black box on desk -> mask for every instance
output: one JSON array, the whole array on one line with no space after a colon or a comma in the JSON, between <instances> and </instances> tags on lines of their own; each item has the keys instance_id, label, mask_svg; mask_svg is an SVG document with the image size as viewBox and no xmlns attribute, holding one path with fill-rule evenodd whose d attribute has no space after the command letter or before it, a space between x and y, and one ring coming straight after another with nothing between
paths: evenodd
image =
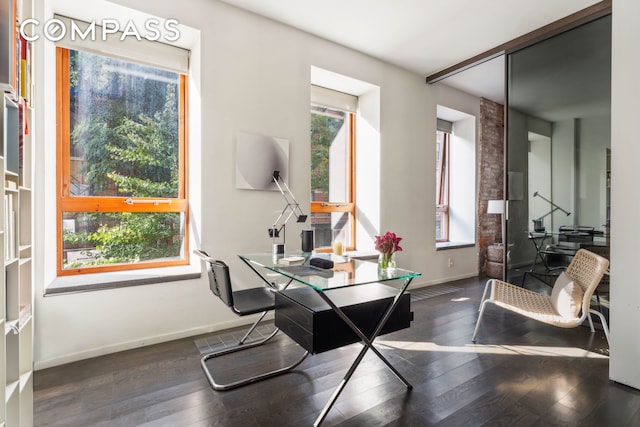
<instances>
[{"instance_id":1,"label":"black box on desk","mask_svg":"<svg viewBox=\"0 0 640 427\"><path fill-rule=\"evenodd\" d=\"M361 341L356 334L321 297L314 289L305 287L284 290L275 294L275 325L309 352L314 354L330 350ZM397 289L378 283L327 290L329 297L368 338L399 291ZM379 335L392 332L409 327L412 319L409 293L404 293Z\"/></svg>"}]
</instances>

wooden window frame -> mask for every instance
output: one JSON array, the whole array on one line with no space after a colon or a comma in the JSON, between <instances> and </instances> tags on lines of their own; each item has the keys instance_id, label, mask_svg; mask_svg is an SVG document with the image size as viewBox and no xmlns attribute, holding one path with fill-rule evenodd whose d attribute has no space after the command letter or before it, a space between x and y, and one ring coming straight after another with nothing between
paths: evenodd
<instances>
[{"instance_id":1,"label":"wooden window frame","mask_svg":"<svg viewBox=\"0 0 640 427\"><path fill-rule=\"evenodd\" d=\"M57 276L100 273L188 265L189 261L189 224L187 164L188 147L187 116L187 75L179 74L179 99L178 103L179 137L179 169L178 198L169 198L172 203L135 203L136 200L145 200L145 198L86 196L70 196L70 100L69 73L69 49L56 47L57 145L56 167L57 183L56 200L57 230ZM64 212L164 212L183 213L184 228L183 243L183 257L177 260L151 261L94 266L69 269L63 269L62 260L63 256L63 216ZM125 203L125 199L134 199L134 204Z\"/></svg>"},{"instance_id":2,"label":"wooden window frame","mask_svg":"<svg viewBox=\"0 0 640 427\"><path fill-rule=\"evenodd\" d=\"M347 162L349 166L348 181L348 186L349 200L345 202L319 201L310 201L310 213L349 213L352 221L350 233L350 245L344 247L344 251L350 251L355 250L356 232L355 233L356 215L356 151L356 117L355 113L344 111L347 115L349 125L348 158ZM315 248L316 252L332 252L332 247Z\"/></svg>"},{"instance_id":3,"label":"wooden window frame","mask_svg":"<svg viewBox=\"0 0 640 427\"><path fill-rule=\"evenodd\" d=\"M438 180L438 185L436 197L436 213L443 213L443 219L441 225L441 239L436 239L436 242L445 242L449 241L449 200L450 178L450 165L449 161L450 157L450 133L443 131L438 131L443 133L443 140L439 158L436 160L440 173Z\"/></svg>"}]
</instances>

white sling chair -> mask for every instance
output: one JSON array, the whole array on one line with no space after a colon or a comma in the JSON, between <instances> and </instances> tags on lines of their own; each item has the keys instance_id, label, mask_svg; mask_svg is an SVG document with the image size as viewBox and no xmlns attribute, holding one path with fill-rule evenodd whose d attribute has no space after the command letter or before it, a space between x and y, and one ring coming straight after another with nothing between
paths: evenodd
<instances>
[{"instance_id":1,"label":"white sling chair","mask_svg":"<svg viewBox=\"0 0 640 427\"><path fill-rule=\"evenodd\" d=\"M591 331L595 333L590 313L595 314L600 318L607 341L609 341L609 332L607 323L603 314L596 310L591 309L590 305L593 294L608 268L609 262L606 258L580 248L565 271L560 274L553 287L551 295L546 295L528 290L497 279L490 279L487 283L482 297L479 316L475 328L472 339L475 344L481 321L487 304L493 304L497 306L535 320L562 328L571 328L579 326L588 318ZM490 291L489 299L485 299Z\"/></svg>"}]
</instances>

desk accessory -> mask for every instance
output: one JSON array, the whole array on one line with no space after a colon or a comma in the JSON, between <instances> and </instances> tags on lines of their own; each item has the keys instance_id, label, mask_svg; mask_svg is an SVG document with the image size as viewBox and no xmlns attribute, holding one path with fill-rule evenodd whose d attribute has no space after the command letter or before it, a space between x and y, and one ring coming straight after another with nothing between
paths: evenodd
<instances>
[{"instance_id":1,"label":"desk accessory","mask_svg":"<svg viewBox=\"0 0 640 427\"><path fill-rule=\"evenodd\" d=\"M286 204L274 222L273 226L268 229L268 235L272 238L274 254L284 253L285 249L286 232L285 227L287 222L295 215L297 223L304 223L308 217L302 211L298 203L278 170L274 170L272 176L273 181L284 198L286 202ZM279 238L282 231L282 243L280 244L275 241Z\"/></svg>"},{"instance_id":2,"label":"desk accessory","mask_svg":"<svg viewBox=\"0 0 640 427\"><path fill-rule=\"evenodd\" d=\"M550 200L541 195L537 191L533 193L533 197L538 197L544 200L549 203L552 207L551 211L550 211L543 215L533 220L534 226L534 231L539 232L545 232L544 221L544 217L548 216L557 210L559 210L569 216L571 213L563 209L555 204Z\"/></svg>"},{"instance_id":3,"label":"desk accessory","mask_svg":"<svg viewBox=\"0 0 640 427\"><path fill-rule=\"evenodd\" d=\"M284 257L280 259L279 259L278 263L282 265L295 265L302 264L305 260L305 258L300 256L290 256L288 257Z\"/></svg>"},{"instance_id":4,"label":"desk accessory","mask_svg":"<svg viewBox=\"0 0 640 427\"><path fill-rule=\"evenodd\" d=\"M334 264L335 263L331 260L326 259L322 258L311 258L309 262L310 265L320 268L325 269L329 269L333 268Z\"/></svg>"},{"instance_id":5,"label":"desk accessory","mask_svg":"<svg viewBox=\"0 0 640 427\"><path fill-rule=\"evenodd\" d=\"M314 232L313 228L308 230L302 230L301 235L302 252L312 252L314 248Z\"/></svg>"}]
</instances>

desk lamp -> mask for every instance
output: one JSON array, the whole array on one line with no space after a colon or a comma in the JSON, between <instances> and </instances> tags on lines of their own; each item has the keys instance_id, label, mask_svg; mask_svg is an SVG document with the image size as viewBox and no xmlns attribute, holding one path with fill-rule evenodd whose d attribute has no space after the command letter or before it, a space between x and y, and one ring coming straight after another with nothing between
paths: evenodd
<instances>
[{"instance_id":1,"label":"desk lamp","mask_svg":"<svg viewBox=\"0 0 640 427\"><path fill-rule=\"evenodd\" d=\"M286 223L290 220L292 216L296 216L296 222L300 223L304 223L308 217L303 213L299 205L288 186L281 176L279 171L274 170L272 177L273 182L275 183L285 200L286 204L274 222L273 226L268 229L268 232L273 241L273 247L274 253L280 254L284 253L285 249L286 230L285 229ZM280 237L282 231L282 245L275 242Z\"/></svg>"},{"instance_id":2,"label":"desk lamp","mask_svg":"<svg viewBox=\"0 0 640 427\"><path fill-rule=\"evenodd\" d=\"M551 211L550 211L543 215L533 220L534 226L534 231L539 232L544 232L545 230L544 221L544 217L548 216L557 210L560 210L568 216L572 213L568 212L555 204L550 200L540 195L537 191L533 193L533 197L538 197L544 200L549 203L552 207Z\"/></svg>"}]
</instances>

